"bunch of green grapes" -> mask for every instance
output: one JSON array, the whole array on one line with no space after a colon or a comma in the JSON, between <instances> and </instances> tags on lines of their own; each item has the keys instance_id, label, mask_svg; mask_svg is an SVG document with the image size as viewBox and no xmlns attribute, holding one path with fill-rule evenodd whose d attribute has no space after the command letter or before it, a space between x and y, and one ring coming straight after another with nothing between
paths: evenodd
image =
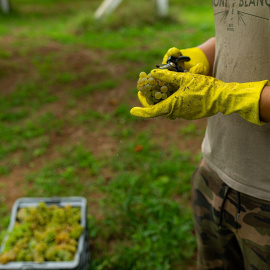
<instances>
[{"instance_id":1,"label":"bunch of green grapes","mask_svg":"<svg viewBox=\"0 0 270 270\"><path fill-rule=\"evenodd\" d=\"M35 262L54 261L68 261L73 260L76 252L79 238L83 232L84 228L80 225L81 217L80 208L69 205L62 207L58 207L54 205L48 206L43 201L36 207L21 208L18 212L13 230L8 233L8 237L2 254L0 254L0 263L5 264L12 261L31 261Z\"/></svg>"},{"instance_id":2,"label":"bunch of green grapes","mask_svg":"<svg viewBox=\"0 0 270 270\"><path fill-rule=\"evenodd\" d=\"M139 75L139 79L137 83L137 88L140 92L141 95L145 97L148 104L152 105L156 104L161 101L164 100L178 90L179 86L175 85L177 84L172 84L168 83L158 80L151 76L151 73L147 74L145 72L141 72Z\"/></svg>"}]
</instances>

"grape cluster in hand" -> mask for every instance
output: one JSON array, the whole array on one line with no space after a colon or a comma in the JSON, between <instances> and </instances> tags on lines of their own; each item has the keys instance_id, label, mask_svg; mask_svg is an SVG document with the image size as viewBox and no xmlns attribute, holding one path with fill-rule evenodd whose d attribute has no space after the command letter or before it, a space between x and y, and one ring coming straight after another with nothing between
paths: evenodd
<instances>
[{"instance_id":1,"label":"grape cluster in hand","mask_svg":"<svg viewBox=\"0 0 270 270\"><path fill-rule=\"evenodd\" d=\"M151 105L157 104L159 102L165 99L171 95L178 90L179 86L158 80L151 76L151 72L147 75L144 71L139 74L139 79L137 83L137 88L140 92L141 95L145 97L148 104Z\"/></svg>"}]
</instances>

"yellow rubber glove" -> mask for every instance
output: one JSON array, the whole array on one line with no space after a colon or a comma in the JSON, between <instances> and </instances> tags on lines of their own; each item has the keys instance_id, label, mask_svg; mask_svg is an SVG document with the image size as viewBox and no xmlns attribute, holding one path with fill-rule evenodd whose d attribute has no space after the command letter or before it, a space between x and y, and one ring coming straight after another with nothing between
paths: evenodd
<instances>
[{"instance_id":1,"label":"yellow rubber glove","mask_svg":"<svg viewBox=\"0 0 270 270\"><path fill-rule=\"evenodd\" d=\"M179 73L166 70L155 69L151 73L153 77L162 81L179 85L179 90L166 99L154 105L145 108L135 107L131 109L131 114L135 116L146 118L151 118L161 116L165 116L171 119L181 118L191 120L208 117L220 112L226 115L233 113L238 113L241 117L250 122L259 125L265 124L259 120L259 102L262 89L267 85L270 85L269 80L247 83L226 83L212 77L196 74L188 73Z\"/></svg>"},{"instance_id":2,"label":"yellow rubber glove","mask_svg":"<svg viewBox=\"0 0 270 270\"><path fill-rule=\"evenodd\" d=\"M210 65L207 58L202 50L196 47L192 48L184 49L180 50L175 47L173 47L168 50L163 59L162 64L166 64L167 61L170 56L178 57L182 55L187 56L191 58L191 60L187 62L184 62L184 64L183 68L189 70L192 72L193 73L207 75L209 74L209 71ZM204 66L204 70L197 71L194 69L191 71L191 69L199 63L203 65Z\"/></svg>"}]
</instances>

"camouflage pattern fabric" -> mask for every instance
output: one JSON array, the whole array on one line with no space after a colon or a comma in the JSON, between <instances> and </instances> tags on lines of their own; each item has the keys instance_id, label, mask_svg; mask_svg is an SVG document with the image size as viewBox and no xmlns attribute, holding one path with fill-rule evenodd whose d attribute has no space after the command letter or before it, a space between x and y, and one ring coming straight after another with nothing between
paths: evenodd
<instances>
[{"instance_id":1,"label":"camouflage pattern fabric","mask_svg":"<svg viewBox=\"0 0 270 270\"><path fill-rule=\"evenodd\" d=\"M236 191L230 188L207 166L206 161L202 159L193 174L192 179L192 205L194 216L194 224L198 247L197 254L197 270L270 270L270 201L264 201Z\"/></svg>"}]
</instances>

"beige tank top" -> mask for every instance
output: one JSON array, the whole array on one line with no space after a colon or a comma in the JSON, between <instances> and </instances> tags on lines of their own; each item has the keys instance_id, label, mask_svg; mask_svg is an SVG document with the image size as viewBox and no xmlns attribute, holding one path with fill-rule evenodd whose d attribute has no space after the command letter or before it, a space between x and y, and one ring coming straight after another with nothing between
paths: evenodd
<instances>
[{"instance_id":1,"label":"beige tank top","mask_svg":"<svg viewBox=\"0 0 270 270\"><path fill-rule=\"evenodd\" d=\"M212 0L215 20L216 34L216 46L214 70L214 76L219 79L225 82L249 82L270 79L270 0ZM209 118L208 119L206 132L202 147L203 156L210 167L218 173L225 183L236 190L258 198L270 201L270 124L259 126L249 123L236 114L225 116L220 113Z\"/></svg>"}]
</instances>

